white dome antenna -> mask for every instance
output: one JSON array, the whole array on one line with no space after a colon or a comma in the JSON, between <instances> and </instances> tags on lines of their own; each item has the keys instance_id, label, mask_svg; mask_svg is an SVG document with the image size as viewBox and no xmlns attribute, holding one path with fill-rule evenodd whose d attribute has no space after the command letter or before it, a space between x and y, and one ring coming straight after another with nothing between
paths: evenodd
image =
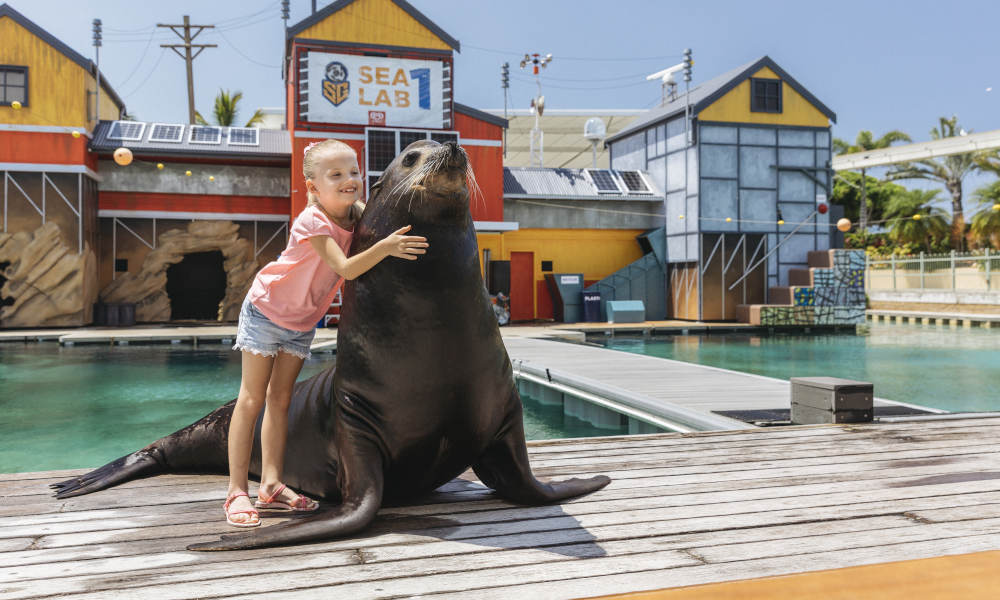
<instances>
[{"instance_id":1,"label":"white dome antenna","mask_svg":"<svg viewBox=\"0 0 1000 600\"><path fill-rule=\"evenodd\" d=\"M592 146L592 155L593 157L592 168L597 169L596 156L596 150L597 144L605 138L606 134L606 126L603 120L597 117L594 117L587 120L584 125L584 138L590 142Z\"/></svg>"}]
</instances>

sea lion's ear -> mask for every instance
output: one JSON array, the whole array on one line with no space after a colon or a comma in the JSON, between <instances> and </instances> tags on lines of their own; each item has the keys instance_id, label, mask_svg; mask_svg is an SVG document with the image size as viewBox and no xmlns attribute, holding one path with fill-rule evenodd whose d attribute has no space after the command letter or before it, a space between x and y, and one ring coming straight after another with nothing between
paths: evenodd
<instances>
[{"instance_id":1,"label":"sea lion's ear","mask_svg":"<svg viewBox=\"0 0 1000 600\"><path fill-rule=\"evenodd\" d=\"M367 204L371 202L377 197L381 190L383 185L383 177L380 177L369 189Z\"/></svg>"}]
</instances>

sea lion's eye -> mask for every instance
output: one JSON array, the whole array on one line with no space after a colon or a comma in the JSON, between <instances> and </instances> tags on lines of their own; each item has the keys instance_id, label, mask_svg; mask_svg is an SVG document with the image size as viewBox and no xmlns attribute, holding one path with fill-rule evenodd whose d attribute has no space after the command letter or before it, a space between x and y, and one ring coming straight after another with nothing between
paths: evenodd
<instances>
[{"instance_id":1,"label":"sea lion's eye","mask_svg":"<svg viewBox=\"0 0 1000 600\"><path fill-rule=\"evenodd\" d=\"M417 161L419 157L419 152L409 152L404 158L402 164L405 167L410 167L414 165Z\"/></svg>"}]
</instances>

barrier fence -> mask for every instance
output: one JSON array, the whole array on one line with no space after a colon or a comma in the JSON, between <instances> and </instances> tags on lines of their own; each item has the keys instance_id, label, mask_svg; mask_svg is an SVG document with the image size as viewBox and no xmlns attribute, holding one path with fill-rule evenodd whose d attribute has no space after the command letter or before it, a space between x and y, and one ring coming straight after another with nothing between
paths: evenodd
<instances>
[{"instance_id":1,"label":"barrier fence","mask_svg":"<svg viewBox=\"0 0 1000 600\"><path fill-rule=\"evenodd\" d=\"M870 291L885 290L938 290L993 291L1000 290L1000 284L997 280L1000 273L1000 253L987 249L979 253L965 253L929 254L921 253L917 256L905 257L891 257L887 259L874 259L866 256L866 289Z\"/></svg>"}]
</instances>

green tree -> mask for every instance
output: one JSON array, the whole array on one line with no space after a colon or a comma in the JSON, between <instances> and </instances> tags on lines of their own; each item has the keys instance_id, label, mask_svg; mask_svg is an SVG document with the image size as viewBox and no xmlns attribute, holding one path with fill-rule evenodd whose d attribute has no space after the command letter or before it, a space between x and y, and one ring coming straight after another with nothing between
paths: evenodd
<instances>
[{"instance_id":1,"label":"green tree","mask_svg":"<svg viewBox=\"0 0 1000 600\"><path fill-rule=\"evenodd\" d=\"M236 120L238 109L238 104L242 97L242 92L237 90L234 94L227 90L220 89L219 94L215 97L213 112L216 124L220 126L232 126ZM258 108L243 127L251 127L263 120L263 113ZM195 116L196 123L200 125L207 125L209 124L197 110Z\"/></svg>"},{"instance_id":2,"label":"green tree","mask_svg":"<svg viewBox=\"0 0 1000 600\"><path fill-rule=\"evenodd\" d=\"M835 154L840 155L886 148L894 143L902 141L908 142L912 141L909 135L899 130L893 130L888 132L876 139L870 130L862 130L857 135L853 145L840 138L834 138L832 144ZM866 169L861 169L859 209L856 221L861 231L866 231L869 222L870 206L867 196L867 189L868 179L866 175Z\"/></svg>"},{"instance_id":3,"label":"green tree","mask_svg":"<svg viewBox=\"0 0 1000 600\"><path fill-rule=\"evenodd\" d=\"M866 189L866 200L869 210L867 215L869 223L882 221L884 208L894 195L905 192L906 188L898 184L881 180L871 176L865 176L864 186L862 186L862 173L851 171L842 171L837 173L834 182L830 202L844 207L844 216L860 226L860 209L862 188Z\"/></svg>"},{"instance_id":4,"label":"green tree","mask_svg":"<svg viewBox=\"0 0 1000 600\"><path fill-rule=\"evenodd\" d=\"M963 199L962 182L966 175L978 169L984 153L964 153L946 156L936 159L928 159L899 165L888 174L889 180L912 179L924 179L942 183L951 195L952 209L952 242L956 249L963 250L965 246L965 222L963 210ZM957 117L953 116L950 120L941 116L939 126L930 131L931 139L938 140L965 134L959 127Z\"/></svg>"},{"instance_id":5,"label":"green tree","mask_svg":"<svg viewBox=\"0 0 1000 600\"><path fill-rule=\"evenodd\" d=\"M917 190L906 190L893 196L885 207L885 216L889 230L889 238L897 244L916 244L930 250L933 241L947 238L949 231L949 225L946 212L933 205L940 190Z\"/></svg>"},{"instance_id":6,"label":"green tree","mask_svg":"<svg viewBox=\"0 0 1000 600\"><path fill-rule=\"evenodd\" d=\"M971 220L971 233L974 240L979 244L983 246L991 245L995 248L1000 249L1000 179L975 191L973 197L978 200L978 211Z\"/></svg>"}]
</instances>

